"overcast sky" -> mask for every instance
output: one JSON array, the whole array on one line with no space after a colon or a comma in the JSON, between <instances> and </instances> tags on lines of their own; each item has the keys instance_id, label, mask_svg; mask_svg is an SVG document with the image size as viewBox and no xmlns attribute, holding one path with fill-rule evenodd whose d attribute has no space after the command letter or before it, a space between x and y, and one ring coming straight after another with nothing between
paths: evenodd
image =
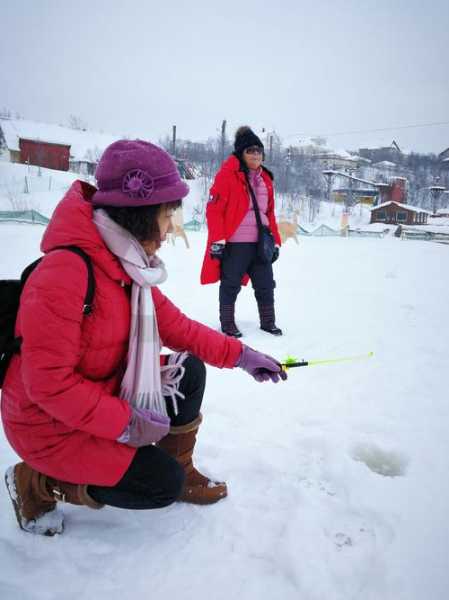
<instances>
[{"instance_id":1,"label":"overcast sky","mask_svg":"<svg viewBox=\"0 0 449 600\"><path fill-rule=\"evenodd\" d=\"M179 137L200 141L217 135L223 119L227 119L230 136L241 123L277 131L286 143L293 144L306 135L328 135L329 144L339 149L387 143L394 139L407 150L440 152L449 146L449 0L307 0L259 0L192 0L188 1L118 0L0 0L0 105L31 119L65 124L70 114L79 116L93 129L157 139L169 133L176 123ZM402 129L398 127L446 121L445 125ZM390 131L349 134L345 132L394 128Z\"/></svg>"}]
</instances>

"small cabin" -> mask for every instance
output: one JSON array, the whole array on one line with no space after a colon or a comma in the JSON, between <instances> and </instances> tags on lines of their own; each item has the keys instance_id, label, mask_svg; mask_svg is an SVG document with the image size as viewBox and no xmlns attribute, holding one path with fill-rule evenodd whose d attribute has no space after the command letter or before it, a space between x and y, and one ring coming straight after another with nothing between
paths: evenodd
<instances>
[{"instance_id":1,"label":"small cabin","mask_svg":"<svg viewBox=\"0 0 449 600\"><path fill-rule=\"evenodd\" d=\"M370 223L381 223L399 225L416 225L427 224L428 217L431 213L421 208L408 205L393 201L389 201L379 205L371 209L371 218Z\"/></svg>"}]
</instances>

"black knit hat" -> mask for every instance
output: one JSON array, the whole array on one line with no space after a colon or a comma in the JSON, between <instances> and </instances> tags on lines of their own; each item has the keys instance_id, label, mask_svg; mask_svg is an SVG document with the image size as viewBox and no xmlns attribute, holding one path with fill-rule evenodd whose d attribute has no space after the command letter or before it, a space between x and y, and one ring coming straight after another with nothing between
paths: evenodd
<instances>
[{"instance_id":1,"label":"black knit hat","mask_svg":"<svg viewBox=\"0 0 449 600\"><path fill-rule=\"evenodd\" d=\"M264 151L264 146L262 142L259 137L255 134L249 126L242 126L236 131L234 145L234 152L237 157L241 158L244 150L249 147L256 146L261 147Z\"/></svg>"}]
</instances>

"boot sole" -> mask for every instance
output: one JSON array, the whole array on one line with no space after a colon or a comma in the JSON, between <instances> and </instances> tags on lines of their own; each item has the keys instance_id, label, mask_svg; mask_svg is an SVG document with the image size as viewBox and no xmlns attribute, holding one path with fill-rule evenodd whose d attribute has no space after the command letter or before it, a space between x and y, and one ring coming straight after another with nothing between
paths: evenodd
<instances>
[{"instance_id":1,"label":"boot sole","mask_svg":"<svg viewBox=\"0 0 449 600\"><path fill-rule=\"evenodd\" d=\"M206 487L200 485L196 486L186 486L183 491L181 498L178 500L181 502L199 505L204 505L213 504L227 497L227 487L222 485L218 486ZM218 488L222 488L218 495L217 494Z\"/></svg>"},{"instance_id":2,"label":"boot sole","mask_svg":"<svg viewBox=\"0 0 449 600\"><path fill-rule=\"evenodd\" d=\"M281 331L274 331L261 327L260 329L272 335L277 336L282 336L283 334L283 332Z\"/></svg>"},{"instance_id":3,"label":"boot sole","mask_svg":"<svg viewBox=\"0 0 449 600\"><path fill-rule=\"evenodd\" d=\"M17 500L17 492L15 487L14 474L14 467L9 467L5 474L5 482L8 493L11 500L19 527L25 532L50 537L63 532L64 524L62 512L55 508L51 511L42 515L36 519L28 520L28 521L21 516L19 504Z\"/></svg>"},{"instance_id":4,"label":"boot sole","mask_svg":"<svg viewBox=\"0 0 449 600\"><path fill-rule=\"evenodd\" d=\"M230 337L239 338L243 337L243 335L241 332L237 332L233 333L234 332L223 331L222 329L222 333Z\"/></svg>"}]
</instances>

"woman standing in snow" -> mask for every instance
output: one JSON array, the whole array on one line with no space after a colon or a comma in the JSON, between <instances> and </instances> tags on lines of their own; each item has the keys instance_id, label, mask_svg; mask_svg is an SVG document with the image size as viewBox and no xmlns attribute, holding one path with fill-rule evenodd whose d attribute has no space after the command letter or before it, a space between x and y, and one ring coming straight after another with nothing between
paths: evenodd
<instances>
[{"instance_id":1,"label":"woman standing in snow","mask_svg":"<svg viewBox=\"0 0 449 600\"><path fill-rule=\"evenodd\" d=\"M62 517L55 504L59 500L100 509L104 504L131 509L161 508L177 500L200 504L214 503L227 495L226 483L211 481L194 468L192 455L201 418L200 410L205 384L205 362L220 368L241 367L258 381L286 378L277 361L186 317L157 288L167 277L164 264L155 254L171 228L171 216L189 189L180 178L174 162L166 152L149 142L121 140L106 148L96 171L98 189L83 182L75 182L55 210L40 246L45 255L28 280L22 294L15 333L22 338L21 353L13 356L2 389L2 419L7 439L23 461L7 470L6 481L20 527L29 532L50 535L62 532ZM88 274L80 257L60 247L72 245L82 249L90 257L96 286L92 314L82 314ZM163 345L177 351L161 361L160 349Z\"/></svg>"},{"instance_id":2,"label":"woman standing in snow","mask_svg":"<svg viewBox=\"0 0 449 600\"><path fill-rule=\"evenodd\" d=\"M219 297L219 311L222 332L237 339L242 335L235 323L235 302L242 285L251 279L258 307L261 329L273 335L282 335L282 331L275 324L274 295L275 282L273 278L272 262L277 260L281 243L274 212L273 175L262 164L264 156L264 147L259 137L246 125L238 129L235 136L234 152L223 164L216 176L211 190L206 212L208 227L208 240L201 275L201 283L205 284L214 283L220 280ZM260 255L259 243L261 226L271 232L274 247L271 258L264 260Z\"/></svg>"}]
</instances>

